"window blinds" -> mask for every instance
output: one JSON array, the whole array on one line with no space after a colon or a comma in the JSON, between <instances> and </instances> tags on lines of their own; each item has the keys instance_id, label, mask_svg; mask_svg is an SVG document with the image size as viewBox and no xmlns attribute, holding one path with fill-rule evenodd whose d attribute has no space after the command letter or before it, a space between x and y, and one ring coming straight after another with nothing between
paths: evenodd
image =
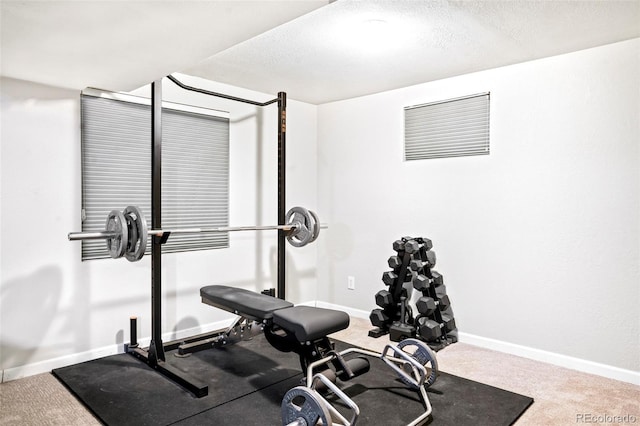
<instances>
[{"instance_id":1,"label":"window blinds","mask_svg":"<svg viewBox=\"0 0 640 426\"><path fill-rule=\"evenodd\" d=\"M151 224L151 112L149 99L95 91L84 91L81 98L82 192L82 231L103 230L108 213L113 209L122 210L129 205L137 205L145 215L149 228ZM182 109L163 107L169 103L163 103L162 178L162 225L163 229L228 226L229 148L229 119L218 112L198 108L174 105ZM163 253L228 247L228 233L203 233L191 235L172 235L162 249ZM109 257L104 240L86 240L82 242L82 260Z\"/></svg>"},{"instance_id":2,"label":"window blinds","mask_svg":"<svg viewBox=\"0 0 640 426\"><path fill-rule=\"evenodd\" d=\"M415 106L405 107L405 160L411 160L478 155L486 155L490 154L489 135L489 92L476 95Z\"/></svg>"}]
</instances>

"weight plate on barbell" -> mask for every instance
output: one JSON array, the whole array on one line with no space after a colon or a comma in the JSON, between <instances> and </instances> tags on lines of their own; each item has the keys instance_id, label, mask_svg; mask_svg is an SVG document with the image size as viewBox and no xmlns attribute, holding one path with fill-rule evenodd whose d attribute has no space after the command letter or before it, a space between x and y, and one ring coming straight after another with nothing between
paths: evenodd
<instances>
[{"instance_id":1,"label":"weight plate on barbell","mask_svg":"<svg viewBox=\"0 0 640 426\"><path fill-rule=\"evenodd\" d=\"M287 212L285 220L286 224L291 225L296 225L296 229L291 231L287 235L287 239L292 246L297 247L301 247L306 245L312 241L314 225L314 220L308 210L302 207L297 206L292 208Z\"/></svg>"},{"instance_id":2,"label":"weight plate on barbell","mask_svg":"<svg viewBox=\"0 0 640 426\"><path fill-rule=\"evenodd\" d=\"M144 216L138 207L134 206L128 206L124 209L123 214L130 218L132 229L130 241L126 248L125 257L132 262L140 260L143 257L146 250L148 234L147 223Z\"/></svg>"},{"instance_id":3,"label":"weight plate on barbell","mask_svg":"<svg viewBox=\"0 0 640 426\"><path fill-rule=\"evenodd\" d=\"M331 416L321 396L314 390L300 385L289 390L285 395L282 401L281 408L282 421L283 425L288 425L301 420L306 426L314 426L320 424L324 426L332 425Z\"/></svg>"},{"instance_id":4,"label":"weight plate on barbell","mask_svg":"<svg viewBox=\"0 0 640 426\"><path fill-rule=\"evenodd\" d=\"M438 368L436 356L432 349L425 343L416 339L408 338L410 339L405 339L398 343L397 347L411 356L427 370L427 376L425 379L425 384L428 388L437 380ZM402 376L399 377L407 386L414 387L411 383ZM406 363L407 373L411 374L411 365ZM413 346L416 348L412 350Z\"/></svg>"},{"instance_id":5,"label":"weight plate on barbell","mask_svg":"<svg viewBox=\"0 0 640 426\"><path fill-rule=\"evenodd\" d=\"M313 219L314 223L314 225L312 229L312 237L310 241L310 243L314 242L318 237L320 232L320 223L318 215L313 211L312 210L308 210Z\"/></svg>"},{"instance_id":6,"label":"weight plate on barbell","mask_svg":"<svg viewBox=\"0 0 640 426\"><path fill-rule=\"evenodd\" d=\"M115 259L116 258L122 257L125 252L128 242L128 231L124 214L117 210L112 210L109 214L105 226L106 231L115 233L116 235L106 240L107 249L111 257Z\"/></svg>"}]
</instances>

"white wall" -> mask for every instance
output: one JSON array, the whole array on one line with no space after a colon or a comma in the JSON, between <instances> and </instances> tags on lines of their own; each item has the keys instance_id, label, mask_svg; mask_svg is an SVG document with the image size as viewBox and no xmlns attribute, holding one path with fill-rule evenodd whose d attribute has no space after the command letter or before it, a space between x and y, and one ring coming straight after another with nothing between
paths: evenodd
<instances>
[{"instance_id":1,"label":"white wall","mask_svg":"<svg viewBox=\"0 0 640 426\"><path fill-rule=\"evenodd\" d=\"M44 371L122 349L122 343L129 341L128 321L130 315L140 316L140 339L150 336L150 256L136 263L119 260L80 261L80 244L67 241L67 232L80 229L80 209L81 205L79 92L2 78L1 210L0 247L0 370L4 370L4 380ZM228 320L230 315L200 303L199 290L203 285L224 283L257 290L276 286L275 260L277 243L274 232L256 233L231 233L230 249L163 255L163 331L170 337L183 331L198 332ZM262 110L183 91L169 81L164 82L164 96L166 100L226 110L231 112L230 225L272 224L277 222L277 140L276 135L277 107L273 105ZM287 206L302 205L317 211L316 200L316 106L289 100L287 109L288 175ZM316 300L316 244L298 249L287 247L288 267L288 299L294 302ZM252 99L267 100L275 96L251 92L184 76L184 83Z\"/></svg>"},{"instance_id":2,"label":"white wall","mask_svg":"<svg viewBox=\"0 0 640 426\"><path fill-rule=\"evenodd\" d=\"M319 205L331 226L327 237L320 241L318 270L322 301L368 311L375 307L374 294L384 287L381 279L395 239L407 235L431 237L438 257L437 269L443 273L460 332L636 372L640 372L640 294L639 251L640 147L639 39L570 54L443 80L379 94L318 106L318 165ZM403 107L487 91L491 92L491 156L403 162ZM356 277L356 291L347 290L348 275Z\"/></svg>"},{"instance_id":3,"label":"white wall","mask_svg":"<svg viewBox=\"0 0 640 426\"><path fill-rule=\"evenodd\" d=\"M394 240L407 234L432 237L460 330L465 334L573 357L636 372L640 371L639 262L640 209L639 39L600 48L464 76L317 107L290 100L288 107L288 206L302 205L316 210L330 226L313 246L288 250L289 299L298 302L317 300L365 311L374 308L373 294L383 287L381 277ZM80 244L66 241L66 233L80 228L79 93L71 91L3 78L0 159L0 365L6 381L114 351L128 340L128 316L141 316L141 337L149 336L150 258L134 264L121 260L80 262ZM229 250L163 255L165 299L163 324L165 333L196 331L229 318L226 314L199 303L198 288L207 283L226 283L256 289L275 286L275 237L266 233L235 233ZM165 82L165 99L231 111L231 224L266 224L275 222L275 115L270 109L260 111L183 92ZM403 106L491 90L491 156L409 162L402 161ZM267 100L270 96L184 76L185 83L246 97ZM347 275L356 276L356 291L346 291Z\"/></svg>"}]
</instances>

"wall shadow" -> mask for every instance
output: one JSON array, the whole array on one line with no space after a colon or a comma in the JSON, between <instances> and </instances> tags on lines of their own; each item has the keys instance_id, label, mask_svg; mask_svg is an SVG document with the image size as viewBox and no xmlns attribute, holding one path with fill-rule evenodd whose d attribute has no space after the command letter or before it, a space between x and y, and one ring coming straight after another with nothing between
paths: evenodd
<instances>
[{"instance_id":1,"label":"wall shadow","mask_svg":"<svg viewBox=\"0 0 640 426\"><path fill-rule=\"evenodd\" d=\"M0 290L0 368L5 369L29 363L36 351L42 350L42 341L50 328L57 314L62 290L63 278L62 270L58 266L49 265L41 268L30 274L4 282ZM37 311L37 320L33 313Z\"/></svg>"}]
</instances>

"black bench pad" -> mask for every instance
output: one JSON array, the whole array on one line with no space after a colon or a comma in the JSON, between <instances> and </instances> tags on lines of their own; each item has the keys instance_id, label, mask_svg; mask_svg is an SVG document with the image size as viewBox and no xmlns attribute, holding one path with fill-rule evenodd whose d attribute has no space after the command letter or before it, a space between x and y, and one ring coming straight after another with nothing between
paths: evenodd
<instances>
[{"instance_id":1,"label":"black bench pad","mask_svg":"<svg viewBox=\"0 0 640 426\"><path fill-rule=\"evenodd\" d=\"M337 331L343 330L349 326L349 316L344 312L335 310L305 306L297 306L279 310L273 312L273 322L284 329L293 332L299 342L312 341L321 338Z\"/></svg>"},{"instance_id":2,"label":"black bench pad","mask_svg":"<svg viewBox=\"0 0 640 426\"><path fill-rule=\"evenodd\" d=\"M262 320L270 320L274 311L286 308L290 308L294 306L292 303L270 296L239 288L220 285L212 285L201 288L200 292L202 300L205 303L227 311L245 316L249 316L253 319Z\"/></svg>"}]
</instances>

